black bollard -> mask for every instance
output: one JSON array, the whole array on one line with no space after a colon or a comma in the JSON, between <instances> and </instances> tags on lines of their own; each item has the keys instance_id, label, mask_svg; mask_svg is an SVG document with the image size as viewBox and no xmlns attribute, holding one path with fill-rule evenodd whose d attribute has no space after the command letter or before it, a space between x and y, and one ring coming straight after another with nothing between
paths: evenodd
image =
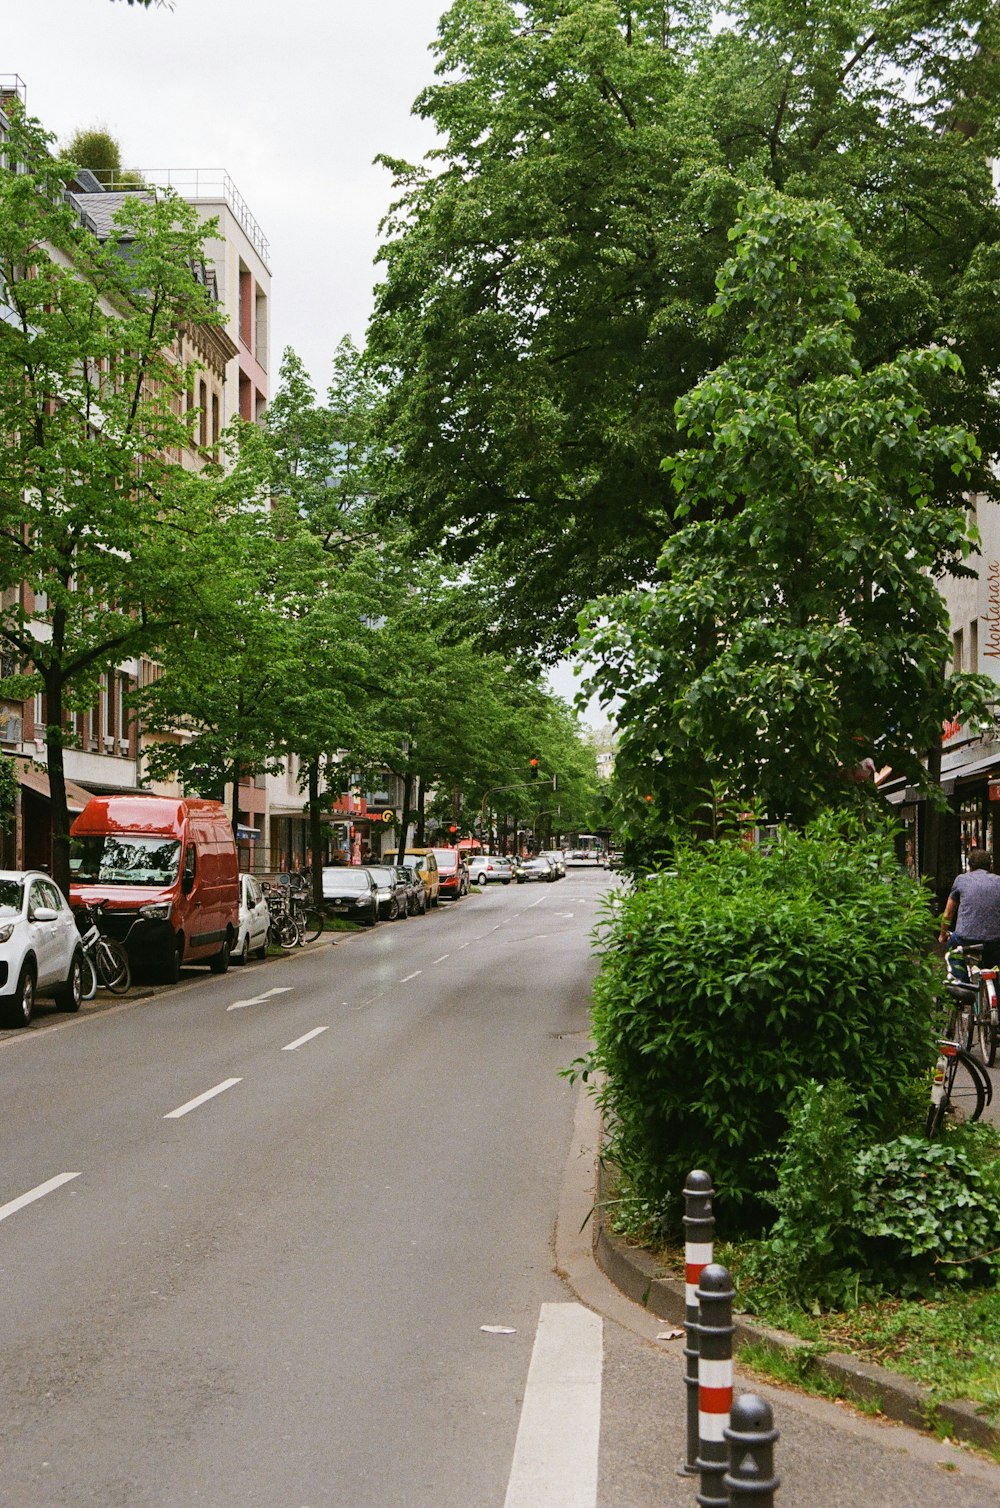
<instances>
[{"instance_id":1,"label":"black bollard","mask_svg":"<svg viewBox=\"0 0 1000 1508\"><path fill-rule=\"evenodd\" d=\"M722 1479L727 1492L729 1508L773 1508L774 1495L780 1483L773 1470L773 1447L780 1434L773 1426L773 1413L767 1402L754 1394L744 1394L736 1399L732 1407L729 1426L724 1433L729 1446L729 1469Z\"/></svg>"},{"instance_id":2,"label":"black bollard","mask_svg":"<svg viewBox=\"0 0 1000 1508\"><path fill-rule=\"evenodd\" d=\"M734 1292L728 1270L719 1264L710 1264L703 1271L696 1291L700 1313L698 1328L699 1350L699 1450L696 1464L700 1475L700 1488L696 1500L701 1508L728 1508L729 1498L722 1481L729 1463L725 1432L732 1403L732 1343L734 1328L732 1321L732 1304Z\"/></svg>"},{"instance_id":3,"label":"black bollard","mask_svg":"<svg viewBox=\"0 0 1000 1508\"><path fill-rule=\"evenodd\" d=\"M696 1475L699 1437L698 1418L698 1330L699 1312L697 1289L703 1269L712 1262L715 1225L712 1210L713 1187L710 1175L703 1170L692 1170L687 1177L684 1193L686 1307L685 1316L686 1343L684 1353L686 1361L687 1421L686 1458L679 1474Z\"/></svg>"}]
</instances>

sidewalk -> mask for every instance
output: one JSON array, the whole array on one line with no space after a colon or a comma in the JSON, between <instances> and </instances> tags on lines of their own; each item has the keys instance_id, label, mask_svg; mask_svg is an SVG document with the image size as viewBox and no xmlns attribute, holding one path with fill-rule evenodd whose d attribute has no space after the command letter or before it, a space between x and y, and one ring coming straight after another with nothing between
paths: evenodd
<instances>
[{"instance_id":1,"label":"sidewalk","mask_svg":"<svg viewBox=\"0 0 1000 1508\"><path fill-rule=\"evenodd\" d=\"M684 1339L659 1339L676 1327L675 1314L683 1315L683 1286L677 1280L658 1278L638 1258L645 1255L611 1240L588 1215L595 1210L598 1117L592 1100L582 1085L555 1240L557 1269L581 1301L605 1316L605 1366L617 1380L608 1392L601 1452L601 1508L694 1508L698 1479L677 1476L685 1441ZM757 1392L771 1404L781 1437L776 1447L776 1469L783 1483L777 1501L799 1508L980 1508L1000 1504L1000 1467L974 1453L892 1420L870 1417L851 1408L741 1375L737 1368L736 1392ZM886 1373L905 1390L910 1383ZM612 1282L600 1263L613 1268Z\"/></svg>"}]
</instances>

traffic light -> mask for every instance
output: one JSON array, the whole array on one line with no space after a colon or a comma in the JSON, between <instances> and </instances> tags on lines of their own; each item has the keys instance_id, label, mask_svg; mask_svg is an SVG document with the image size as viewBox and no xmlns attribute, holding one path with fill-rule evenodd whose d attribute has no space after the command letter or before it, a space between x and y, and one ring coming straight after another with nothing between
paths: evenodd
<instances>
[{"instance_id":1,"label":"traffic light","mask_svg":"<svg viewBox=\"0 0 1000 1508\"><path fill-rule=\"evenodd\" d=\"M530 777L533 781L538 778L539 768L539 760L536 756L529 761Z\"/></svg>"}]
</instances>

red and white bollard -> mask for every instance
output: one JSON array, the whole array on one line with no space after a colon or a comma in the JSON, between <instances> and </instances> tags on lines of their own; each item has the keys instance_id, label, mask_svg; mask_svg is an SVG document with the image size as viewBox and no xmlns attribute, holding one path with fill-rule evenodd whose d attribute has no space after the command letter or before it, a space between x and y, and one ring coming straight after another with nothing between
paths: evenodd
<instances>
[{"instance_id":1,"label":"red and white bollard","mask_svg":"<svg viewBox=\"0 0 1000 1508\"><path fill-rule=\"evenodd\" d=\"M732 1344L733 1340L732 1305L734 1291L728 1270L719 1264L710 1264L703 1270L696 1292L700 1315L698 1326L699 1349L698 1364L699 1450L696 1464L700 1475L700 1488L696 1499L701 1508L729 1508L729 1495L723 1481L729 1462L729 1449L725 1434L733 1401Z\"/></svg>"},{"instance_id":2,"label":"red and white bollard","mask_svg":"<svg viewBox=\"0 0 1000 1508\"><path fill-rule=\"evenodd\" d=\"M702 1273L713 1260L713 1247L715 1227L712 1205L714 1192L710 1175L702 1170L692 1170L688 1175L684 1189L685 1205L685 1255L686 1303L685 1320L686 1342L684 1353L686 1361L687 1420L686 1458L680 1474L698 1474L699 1404L698 1398L699 1376L699 1306L697 1292Z\"/></svg>"}]
</instances>

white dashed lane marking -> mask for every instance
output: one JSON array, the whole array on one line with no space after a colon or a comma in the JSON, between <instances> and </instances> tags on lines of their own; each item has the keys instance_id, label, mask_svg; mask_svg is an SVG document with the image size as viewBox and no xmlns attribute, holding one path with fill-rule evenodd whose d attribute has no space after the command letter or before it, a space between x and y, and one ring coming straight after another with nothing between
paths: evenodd
<instances>
[{"instance_id":1,"label":"white dashed lane marking","mask_svg":"<svg viewBox=\"0 0 1000 1508\"><path fill-rule=\"evenodd\" d=\"M0 1207L0 1220L3 1220L69 1182L82 1175L78 1172L66 1172L52 1178Z\"/></svg>"},{"instance_id":2,"label":"white dashed lane marking","mask_svg":"<svg viewBox=\"0 0 1000 1508\"><path fill-rule=\"evenodd\" d=\"M283 1047L281 1051L291 1051L295 1050L306 1043L314 1039L330 1028L327 1026L320 1026L312 1030Z\"/></svg>"},{"instance_id":3,"label":"white dashed lane marking","mask_svg":"<svg viewBox=\"0 0 1000 1508\"><path fill-rule=\"evenodd\" d=\"M163 1118L179 1118L187 1114L223 1092L241 1082L241 1078L231 1078L224 1081L174 1110L166 1114Z\"/></svg>"}]
</instances>

